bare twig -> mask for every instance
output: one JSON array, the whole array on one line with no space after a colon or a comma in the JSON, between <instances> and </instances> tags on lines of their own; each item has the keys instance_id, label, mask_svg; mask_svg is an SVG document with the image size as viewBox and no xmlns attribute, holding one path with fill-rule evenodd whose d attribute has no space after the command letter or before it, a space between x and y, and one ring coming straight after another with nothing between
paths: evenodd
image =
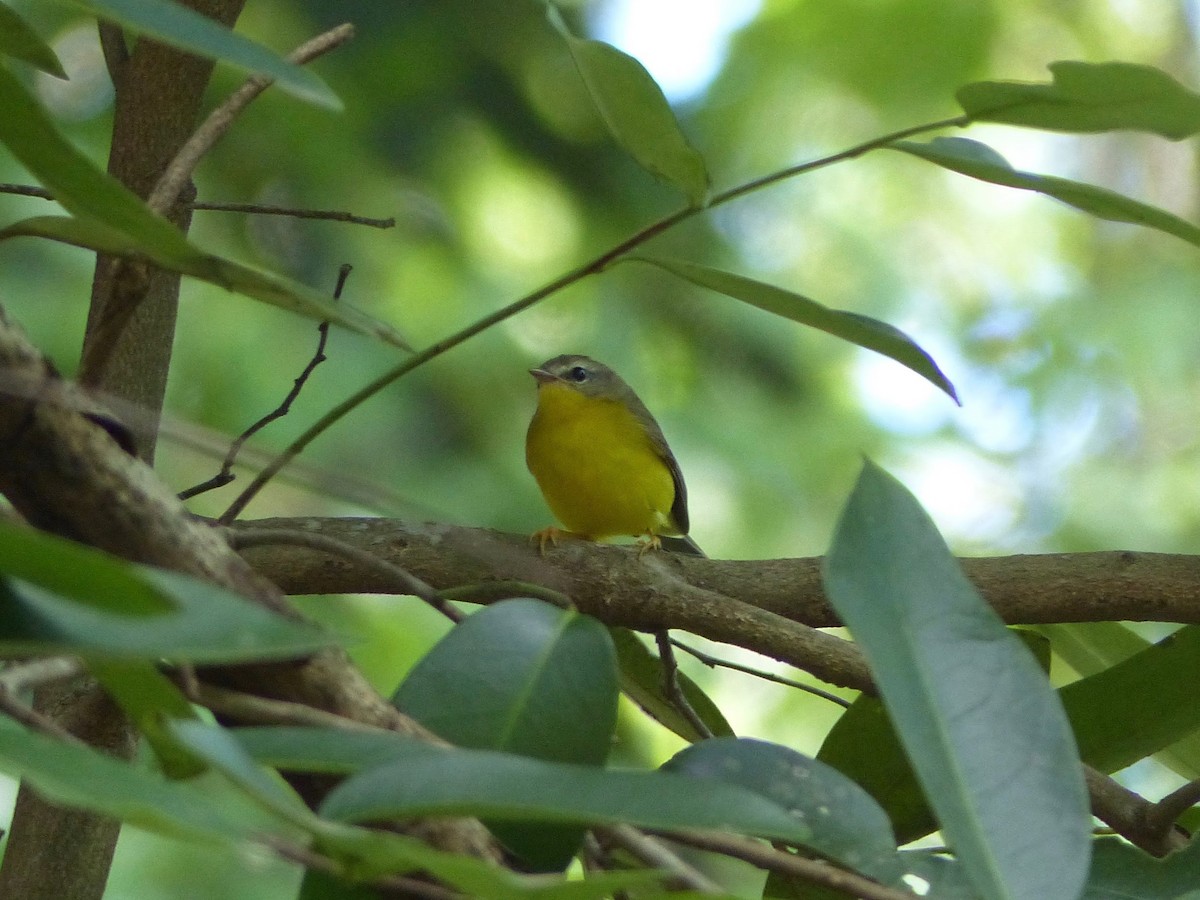
<instances>
[{"instance_id":1,"label":"bare twig","mask_svg":"<svg viewBox=\"0 0 1200 900\"><path fill-rule=\"evenodd\" d=\"M273 699L199 682L194 687L194 700L213 712L241 722L271 725L285 725L318 728L328 728L367 733L395 733L302 703ZM417 725L423 741L439 746L449 746L440 738Z\"/></svg>"},{"instance_id":2,"label":"bare twig","mask_svg":"<svg viewBox=\"0 0 1200 900\"><path fill-rule=\"evenodd\" d=\"M653 834L699 849L722 854L742 860L762 869L802 879L840 893L864 900L912 900L912 893L887 887L853 872L841 869L825 862L777 850L759 841L724 833L691 830L666 832L649 830Z\"/></svg>"},{"instance_id":3,"label":"bare twig","mask_svg":"<svg viewBox=\"0 0 1200 900\"><path fill-rule=\"evenodd\" d=\"M662 667L662 688L667 699L684 717L702 739L709 739L714 736L712 731L696 712L683 693L678 676L678 665L673 651L668 629L655 630L655 637L659 652L660 663Z\"/></svg>"},{"instance_id":4,"label":"bare twig","mask_svg":"<svg viewBox=\"0 0 1200 900\"><path fill-rule=\"evenodd\" d=\"M218 473L206 481L180 492L179 499L186 500L205 492L222 486L234 480L232 469L243 446L248 439L270 423L287 415L316 367L327 359L324 353L329 333L329 321L322 321L317 327L319 337L313 356L295 379L292 387L278 407L255 422L231 443ZM339 269L339 273L333 296L335 301L340 299L346 281L352 269L349 264L343 264Z\"/></svg>"},{"instance_id":5,"label":"bare twig","mask_svg":"<svg viewBox=\"0 0 1200 900\"><path fill-rule=\"evenodd\" d=\"M711 655L685 644L677 639L672 638L671 643L710 668L719 667L741 672L768 681L806 692L845 708L849 708L852 704L845 699L821 688Z\"/></svg>"},{"instance_id":6,"label":"bare twig","mask_svg":"<svg viewBox=\"0 0 1200 900\"><path fill-rule=\"evenodd\" d=\"M670 874L671 879L685 889L706 894L725 894L724 889L685 861L660 841L629 825L618 824L594 829L595 833L603 842L620 847L648 867L661 869Z\"/></svg>"},{"instance_id":7,"label":"bare twig","mask_svg":"<svg viewBox=\"0 0 1200 900\"><path fill-rule=\"evenodd\" d=\"M427 583L400 567L370 552L330 537L315 533L277 529L246 529L229 532L231 544L238 551L248 547L280 544L304 547L345 558L358 565L370 568L392 580L396 592L414 595L456 624L465 616Z\"/></svg>"},{"instance_id":8,"label":"bare twig","mask_svg":"<svg viewBox=\"0 0 1200 900\"><path fill-rule=\"evenodd\" d=\"M1173 819L1165 827L1155 818L1155 805L1121 785L1111 777L1085 764L1084 772L1093 814L1123 837L1146 852L1158 857L1182 848L1188 844L1188 838L1180 829L1173 827Z\"/></svg>"},{"instance_id":9,"label":"bare twig","mask_svg":"<svg viewBox=\"0 0 1200 900\"><path fill-rule=\"evenodd\" d=\"M164 172L146 202L150 209L163 214L174 205L199 162L227 131L241 111L273 83L273 79L255 74L209 115L179 151ZM354 33L353 25L343 24L303 44L288 56L288 60L297 64L303 64L340 46L352 38Z\"/></svg>"},{"instance_id":10,"label":"bare twig","mask_svg":"<svg viewBox=\"0 0 1200 900\"><path fill-rule=\"evenodd\" d=\"M1185 784L1154 804L1147 816L1147 826L1152 830L1158 831L1165 839L1174 831L1176 820L1186 811L1200 802L1200 778Z\"/></svg>"},{"instance_id":11,"label":"bare twig","mask_svg":"<svg viewBox=\"0 0 1200 900\"><path fill-rule=\"evenodd\" d=\"M383 229L395 228L396 224L395 217L390 217L385 219L364 217L341 211L280 207L271 205L243 203L193 202L190 207L195 210L231 212L260 215L285 216L295 218L335 221Z\"/></svg>"},{"instance_id":12,"label":"bare twig","mask_svg":"<svg viewBox=\"0 0 1200 900\"><path fill-rule=\"evenodd\" d=\"M383 229L395 227L396 221L393 216L385 219L365 217L343 211L285 207L265 204L226 202L194 201L186 205L193 210L206 211L233 212L258 215L269 215L341 222ZM0 183L0 194L27 196L53 201L54 195L48 190L38 186Z\"/></svg>"}]
</instances>

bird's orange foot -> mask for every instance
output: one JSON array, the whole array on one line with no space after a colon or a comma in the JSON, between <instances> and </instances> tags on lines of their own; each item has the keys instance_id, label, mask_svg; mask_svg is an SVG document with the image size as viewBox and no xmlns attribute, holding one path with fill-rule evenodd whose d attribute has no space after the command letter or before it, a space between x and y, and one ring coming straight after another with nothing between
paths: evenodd
<instances>
[{"instance_id":1,"label":"bird's orange foot","mask_svg":"<svg viewBox=\"0 0 1200 900\"><path fill-rule=\"evenodd\" d=\"M537 543L540 555L545 555L547 545L556 546L561 538L586 540L587 536L551 526L534 532L529 541Z\"/></svg>"},{"instance_id":2,"label":"bird's orange foot","mask_svg":"<svg viewBox=\"0 0 1200 900\"><path fill-rule=\"evenodd\" d=\"M639 560L647 552L653 550L661 550L662 544L660 537L656 534L652 532L648 532L637 540L638 552Z\"/></svg>"}]
</instances>

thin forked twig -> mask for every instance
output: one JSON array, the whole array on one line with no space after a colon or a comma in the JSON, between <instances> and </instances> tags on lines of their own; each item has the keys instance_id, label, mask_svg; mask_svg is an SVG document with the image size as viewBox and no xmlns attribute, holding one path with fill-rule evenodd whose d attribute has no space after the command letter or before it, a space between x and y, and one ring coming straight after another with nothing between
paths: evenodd
<instances>
[{"instance_id":1,"label":"thin forked twig","mask_svg":"<svg viewBox=\"0 0 1200 900\"><path fill-rule=\"evenodd\" d=\"M218 473L211 478L179 493L179 500L186 500L205 492L218 488L233 481L236 476L231 472L237 457L246 441L256 433L270 423L288 414L293 403L298 397L315 368L327 359L324 352L329 332L329 321L323 321L317 326L319 337L314 353L279 406L255 422L232 442ZM343 264L340 268L337 282L333 295L335 301L340 299L346 281L352 269L349 264Z\"/></svg>"},{"instance_id":2,"label":"thin forked twig","mask_svg":"<svg viewBox=\"0 0 1200 900\"><path fill-rule=\"evenodd\" d=\"M696 712L684 694L679 679L678 667L667 628L655 632L655 637L659 651L660 663L662 667L662 688L667 699L684 717L702 739L709 739L714 736L712 731Z\"/></svg>"}]
</instances>

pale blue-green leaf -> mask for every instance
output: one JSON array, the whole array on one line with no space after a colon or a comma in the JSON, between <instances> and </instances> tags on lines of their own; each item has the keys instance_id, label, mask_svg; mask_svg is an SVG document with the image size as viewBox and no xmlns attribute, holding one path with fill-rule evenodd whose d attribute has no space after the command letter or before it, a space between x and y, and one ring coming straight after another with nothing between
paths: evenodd
<instances>
[{"instance_id":1,"label":"pale blue-green leaf","mask_svg":"<svg viewBox=\"0 0 1200 900\"><path fill-rule=\"evenodd\" d=\"M342 103L335 93L314 73L284 59L271 50L240 35L196 11L173 0L77 0L92 9L98 16L198 55L227 62L240 69L275 79L281 89L307 102L337 110L342 109Z\"/></svg>"},{"instance_id":2,"label":"pale blue-green leaf","mask_svg":"<svg viewBox=\"0 0 1200 900\"><path fill-rule=\"evenodd\" d=\"M57 55L23 19L7 5L0 3L0 54L24 61L45 72L63 80L68 77Z\"/></svg>"},{"instance_id":3,"label":"pale blue-green leaf","mask_svg":"<svg viewBox=\"0 0 1200 900\"><path fill-rule=\"evenodd\" d=\"M867 462L842 515L824 570L826 594L868 659L887 708L946 837L983 897L1076 900L1086 878L1090 853L1090 810L1078 756L1064 710L1034 658L976 592L917 500L891 476Z\"/></svg>"},{"instance_id":4,"label":"pale blue-green leaf","mask_svg":"<svg viewBox=\"0 0 1200 900\"><path fill-rule=\"evenodd\" d=\"M710 181L704 159L689 143L661 89L640 62L605 42L578 38L570 31L556 8L551 3L548 7L548 18L564 39L595 106L615 140L645 169L680 188L693 207L703 207L707 203Z\"/></svg>"},{"instance_id":5,"label":"pale blue-green leaf","mask_svg":"<svg viewBox=\"0 0 1200 900\"><path fill-rule=\"evenodd\" d=\"M1062 178L1035 174L1014 169L995 150L977 141L956 137L940 137L926 143L903 141L892 143L889 147L929 161L955 172L994 184L1041 193L1104 220L1140 225L1167 233L1200 247L1200 227L1159 208L1135 200L1107 189Z\"/></svg>"},{"instance_id":6,"label":"pale blue-green leaf","mask_svg":"<svg viewBox=\"0 0 1200 900\"><path fill-rule=\"evenodd\" d=\"M904 333L888 324L856 313L831 309L799 294L736 274L681 260L638 255L625 257L618 261L633 260L654 265L695 284L713 290L772 313L815 328L890 358L920 375L945 392L957 403L958 399L955 389L930 356Z\"/></svg>"},{"instance_id":7,"label":"pale blue-green leaf","mask_svg":"<svg viewBox=\"0 0 1200 900\"><path fill-rule=\"evenodd\" d=\"M989 121L1048 130L1078 133L1129 130L1150 132L1176 141L1200 133L1200 95L1186 88L1168 74L1150 66L1124 62L1091 63L1076 61L1060 61L1049 64L1053 83L983 82L968 84L958 90L956 98L968 116L977 121Z\"/></svg>"}]
</instances>

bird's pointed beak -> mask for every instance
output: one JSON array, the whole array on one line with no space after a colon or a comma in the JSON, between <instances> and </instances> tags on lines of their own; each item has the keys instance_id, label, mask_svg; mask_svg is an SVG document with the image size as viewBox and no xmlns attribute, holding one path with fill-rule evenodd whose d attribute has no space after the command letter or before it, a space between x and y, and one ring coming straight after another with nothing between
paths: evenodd
<instances>
[{"instance_id":1,"label":"bird's pointed beak","mask_svg":"<svg viewBox=\"0 0 1200 900\"><path fill-rule=\"evenodd\" d=\"M529 371L539 385L549 383L558 380L558 376L544 369L538 368L534 368Z\"/></svg>"}]
</instances>

